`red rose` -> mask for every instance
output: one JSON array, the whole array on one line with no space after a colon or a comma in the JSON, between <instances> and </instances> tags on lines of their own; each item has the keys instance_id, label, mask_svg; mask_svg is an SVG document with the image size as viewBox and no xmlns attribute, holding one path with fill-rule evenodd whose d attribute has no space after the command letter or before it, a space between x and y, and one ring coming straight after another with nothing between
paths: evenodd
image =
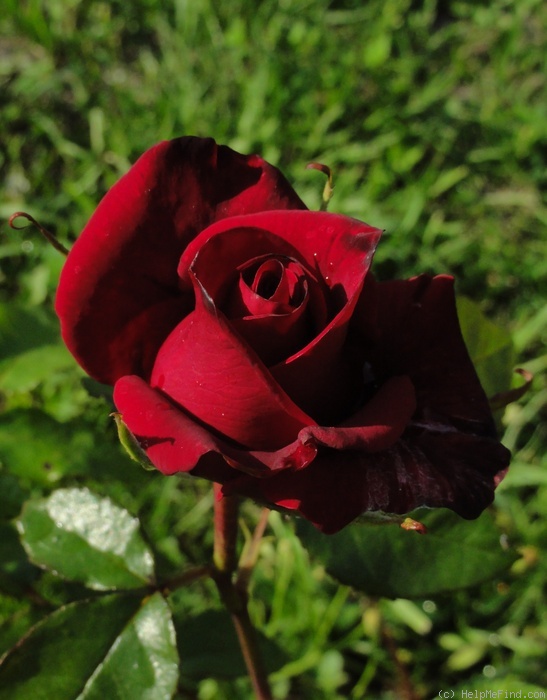
<instances>
[{"instance_id":1,"label":"red rose","mask_svg":"<svg viewBox=\"0 0 547 700\"><path fill-rule=\"evenodd\" d=\"M257 156L243 156L211 140L187 137L160 144L147 152L105 197L68 257L61 278L56 305L65 342L87 372L101 382L114 384L114 400L124 422L162 473L188 472L221 483L224 493L239 493L301 514L326 533L335 532L367 510L405 513L421 505L449 507L464 517L476 518L493 499L493 491L509 462L509 452L497 442L489 406L464 345L456 316L452 278L444 276L378 283L368 271L381 231L351 218L307 210L280 172Z\"/></svg>"}]
</instances>

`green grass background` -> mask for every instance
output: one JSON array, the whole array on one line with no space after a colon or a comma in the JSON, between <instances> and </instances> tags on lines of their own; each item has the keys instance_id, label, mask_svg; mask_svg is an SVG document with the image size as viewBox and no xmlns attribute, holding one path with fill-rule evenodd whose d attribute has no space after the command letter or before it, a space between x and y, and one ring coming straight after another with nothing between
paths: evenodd
<instances>
[{"instance_id":1,"label":"green grass background","mask_svg":"<svg viewBox=\"0 0 547 700\"><path fill-rule=\"evenodd\" d=\"M243 152L258 152L283 170L310 208L319 208L322 175L304 168L309 161L325 162L334 170L335 192L330 209L387 229L374 263L378 276L385 279L427 272L455 274L459 293L475 300L492 321L512 331L517 363L535 373L533 389L503 415L504 443L514 451L514 465L497 496L497 515L508 541L521 555L505 579L437 601L369 601L330 581L319 568L309 564L289 525L276 516L263 548L253 613L269 636L278 640L293 660L273 677L276 698L431 698L442 688L519 690L526 683L546 686L547 623L544 603L547 496L546 445L547 228L546 177L547 131L547 6L540 0L368 0L230 0L111 0L3 0L0 32L0 300L3 309L24 308L25 323L0 340L5 358L14 358L19 337L51 324L50 307L63 259L31 232L12 232L4 222L16 210L26 210L70 246L102 195L144 150L160 140L184 134L210 136ZM3 471L17 475L24 496L83 479L142 517L167 571L208 558L210 494L202 485L134 473L116 449L105 402L81 388L81 377L66 359L55 357L41 373L35 366L2 384L0 430L24 425L25 446L0 441ZM16 591L4 590L0 600L1 640L4 647L42 613ZM180 698L249 698L247 681L185 680L181 684ZM50 420L61 424L73 457L61 456L46 478L33 467L45 449ZM184 591L175 602L178 611L216 605L213 591ZM38 581L46 601L67 595L47 574Z\"/></svg>"}]
</instances>

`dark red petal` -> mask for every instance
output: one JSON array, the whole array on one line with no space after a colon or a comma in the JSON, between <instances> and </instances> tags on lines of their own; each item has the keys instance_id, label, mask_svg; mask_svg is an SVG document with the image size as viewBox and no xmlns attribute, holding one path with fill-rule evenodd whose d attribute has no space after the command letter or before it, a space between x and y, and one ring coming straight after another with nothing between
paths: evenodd
<instances>
[{"instance_id":1,"label":"dark red petal","mask_svg":"<svg viewBox=\"0 0 547 700\"><path fill-rule=\"evenodd\" d=\"M272 209L306 209L304 205L279 171L257 156L243 156L224 146L217 146L212 139L185 137L160 144L145 153L122 179L107 193L68 256L61 276L56 303L65 342L78 361L90 375L103 382L111 383L124 374L136 373L147 377L158 347L173 327L192 307L192 296L181 294L176 269L181 254L190 241L204 228L225 217Z\"/></svg>"},{"instance_id":2,"label":"dark red petal","mask_svg":"<svg viewBox=\"0 0 547 700\"><path fill-rule=\"evenodd\" d=\"M274 258L270 258L261 264L259 268L256 272L251 287L252 291L258 296L263 299L270 299L278 291L280 283L283 278L283 267L280 261ZM276 285L271 291L266 289L272 286L272 282ZM281 299L282 303L287 303L288 299Z\"/></svg>"},{"instance_id":3,"label":"dark red petal","mask_svg":"<svg viewBox=\"0 0 547 700\"><path fill-rule=\"evenodd\" d=\"M209 235L212 227L203 232L198 238L197 242L188 247L180 261L179 270L182 285L187 289L194 286L194 277L198 278L200 283L217 306L222 309L229 318L245 316L248 309L239 289L239 273L244 272L248 265L273 256L289 261L289 267L293 273L298 266L301 270L299 277L302 282L302 293L305 285L311 299L310 310L314 328L321 332L328 317L326 305L329 290L320 276L300 261L300 253L290 242L266 229L236 226L232 228L228 225L216 234ZM234 217L228 221L236 222L243 218L254 221L255 215L247 217ZM264 313L271 313L275 310L264 301ZM286 212L291 218L300 212ZM256 314L258 310L255 305L252 312ZM268 212L272 216L281 212Z\"/></svg>"},{"instance_id":4,"label":"dark red petal","mask_svg":"<svg viewBox=\"0 0 547 700\"><path fill-rule=\"evenodd\" d=\"M316 452L313 446L297 441L275 452L240 450L231 443L212 433L171 402L159 392L151 388L138 376L126 376L117 381L114 390L114 400L127 427L134 434L152 462L162 473L169 475L180 472L191 472L195 475L225 484L243 472L260 476L279 469L302 468L314 459Z\"/></svg>"},{"instance_id":5,"label":"dark red petal","mask_svg":"<svg viewBox=\"0 0 547 700\"><path fill-rule=\"evenodd\" d=\"M246 216L234 216L229 220L218 221L205 230L186 248L179 265L179 274L189 287L191 283L188 272L197 254L207 241L230 230L230 236L221 238L215 243L224 254L242 261L268 253L283 254L296 259L325 281L330 288L334 306L338 312L356 289L360 290L381 234L380 230L349 217L323 212L297 211L266 211ZM256 242L246 257L238 250L232 251L232 231L238 229L255 230ZM272 251L271 234L280 241ZM269 242L265 245L262 239L270 233ZM230 268L227 263L223 269Z\"/></svg>"},{"instance_id":6,"label":"dark red petal","mask_svg":"<svg viewBox=\"0 0 547 700\"><path fill-rule=\"evenodd\" d=\"M274 294L269 299L265 299L254 292L247 283L244 276L246 268L254 266L260 260L266 258L271 259L271 256L261 256L248 264L239 267L240 276L237 289L233 286L227 298L221 305L222 310L230 320L258 315L287 314L299 309L310 301L310 309L309 324L312 337L322 331L326 324L328 319L326 295L328 291L323 282L319 282L314 274L308 269L291 259L280 255L275 261L283 264L283 273ZM197 268L193 267L194 273Z\"/></svg>"},{"instance_id":7,"label":"dark red petal","mask_svg":"<svg viewBox=\"0 0 547 700\"><path fill-rule=\"evenodd\" d=\"M243 477L224 486L224 493L238 492L264 502L298 512L327 534L335 533L366 511L380 511L403 514L421 506L448 507L467 519L477 517L493 500L496 474L502 472L508 462L508 450L493 440L455 433L447 435L430 433L424 436L408 435L387 450L375 454L353 451L341 452L332 450L323 452L308 467L295 471L286 471L265 479Z\"/></svg>"},{"instance_id":8,"label":"dark red petal","mask_svg":"<svg viewBox=\"0 0 547 700\"><path fill-rule=\"evenodd\" d=\"M295 402L318 421L332 424L353 402L360 389L356 380L355 368L345 346L348 325L382 231L351 218L320 212L290 211L275 211L234 218L214 224L189 245L181 259L179 271L184 284L191 284L190 266L201 279L207 274L206 287L213 297L222 284L220 275L213 265L205 265L205 261L214 260L212 255L202 258L201 251L214 248L218 260L231 261L227 268L244 258L249 245L248 258L271 252L274 244L276 253L294 257L311 270L328 285L325 295L331 303L329 323L307 346L286 360L271 368L272 375Z\"/></svg>"},{"instance_id":9,"label":"dark red petal","mask_svg":"<svg viewBox=\"0 0 547 700\"><path fill-rule=\"evenodd\" d=\"M370 453L386 450L399 439L408 425L416 406L414 389L408 377L393 377L386 382L372 399L349 420L337 427L328 427L312 426L301 431L299 438L305 443L312 440L323 446L339 450L361 450Z\"/></svg>"},{"instance_id":10,"label":"dark red petal","mask_svg":"<svg viewBox=\"0 0 547 700\"><path fill-rule=\"evenodd\" d=\"M252 316L230 320L230 324L237 332L254 350L265 365L269 367L295 352L305 345L309 336L308 323L306 323L305 314L308 304L304 303L291 312L280 315Z\"/></svg>"},{"instance_id":11,"label":"dark red petal","mask_svg":"<svg viewBox=\"0 0 547 700\"><path fill-rule=\"evenodd\" d=\"M290 356L306 345L314 331L314 314L307 315L309 298L308 290L311 284L316 286L316 281L297 263L285 258L281 259L270 257L260 264L261 257L245 270L240 267L240 275L239 284L233 288L227 303L222 308L229 319L231 325L239 334L255 351L264 363L268 367ZM253 272L258 265L250 288L245 279L245 272ZM261 294L271 292L268 298L264 298ZM254 287L262 293L254 292ZM324 301L320 308L325 307Z\"/></svg>"},{"instance_id":12,"label":"dark red petal","mask_svg":"<svg viewBox=\"0 0 547 700\"><path fill-rule=\"evenodd\" d=\"M298 263L292 262L285 264L279 259L270 258L259 267L251 289L242 275L237 288L231 296L237 296L234 300L230 299L229 310L229 318L240 317L287 314L291 312L302 303L307 285L306 272ZM269 296L264 295L266 285L272 286L276 285ZM302 289L302 293L297 294L298 299L292 299L298 285ZM241 312L237 312L238 306ZM237 313L232 313L232 309Z\"/></svg>"},{"instance_id":13,"label":"dark red petal","mask_svg":"<svg viewBox=\"0 0 547 700\"><path fill-rule=\"evenodd\" d=\"M219 433L242 445L255 450L276 450L294 441L302 428L314 424L313 420L294 404L272 378L269 372L250 347L239 338L196 279L196 308L169 336L158 353L151 380L152 386L159 389L194 417Z\"/></svg>"},{"instance_id":14,"label":"dark red petal","mask_svg":"<svg viewBox=\"0 0 547 700\"><path fill-rule=\"evenodd\" d=\"M295 354L270 368L272 376L285 390L294 402L300 406L319 423L330 425L339 421L355 403L362 389L361 382L361 364L353 355L351 346L345 345L348 324L351 318L355 302L354 297L337 315L309 344Z\"/></svg>"},{"instance_id":15,"label":"dark red petal","mask_svg":"<svg viewBox=\"0 0 547 700\"><path fill-rule=\"evenodd\" d=\"M409 375L416 390L417 410L414 421L428 427L447 425L472 434L495 437L495 430L489 405L463 341L457 316L452 278L447 276L429 277L424 275L410 280L378 283L369 277L353 319L374 374L380 381L385 377L402 374Z\"/></svg>"}]
</instances>

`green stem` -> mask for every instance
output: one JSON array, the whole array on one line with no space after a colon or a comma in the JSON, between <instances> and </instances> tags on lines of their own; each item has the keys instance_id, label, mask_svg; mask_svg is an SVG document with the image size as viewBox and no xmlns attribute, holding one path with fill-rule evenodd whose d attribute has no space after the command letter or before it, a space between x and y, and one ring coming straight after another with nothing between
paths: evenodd
<instances>
[{"instance_id":1,"label":"green stem","mask_svg":"<svg viewBox=\"0 0 547 700\"><path fill-rule=\"evenodd\" d=\"M173 591L188 585L201 578L212 576L211 566L201 566L199 567L194 567L189 569L161 584L160 588L170 591Z\"/></svg>"},{"instance_id":2,"label":"green stem","mask_svg":"<svg viewBox=\"0 0 547 700\"><path fill-rule=\"evenodd\" d=\"M214 568L213 577L223 603L230 613L238 638L241 650L252 685L257 700L272 700L272 696L263 662L258 645L258 639L248 613L248 600L246 591L239 589L234 582L234 576L237 566L237 544L239 499L234 496L220 497L220 487L215 483L214 494L214 549L213 556Z\"/></svg>"}]
</instances>

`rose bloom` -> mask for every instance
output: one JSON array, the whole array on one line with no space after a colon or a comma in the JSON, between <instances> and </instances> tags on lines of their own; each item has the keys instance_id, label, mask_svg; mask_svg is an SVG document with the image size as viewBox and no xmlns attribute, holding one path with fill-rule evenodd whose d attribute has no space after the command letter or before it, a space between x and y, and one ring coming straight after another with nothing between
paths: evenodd
<instances>
[{"instance_id":1,"label":"rose bloom","mask_svg":"<svg viewBox=\"0 0 547 700\"><path fill-rule=\"evenodd\" d=\"M114 400L123 420L157 469L168 475L184 471L222 484L222 494L237 493L305 517L325 533L334 533L368 510L402 514L419 506L448 507L466 518L476 518L493 499L494 489L507 467L510 453L498 442L490 408L464 344L457 319L452 278L444 275L378 283L369 270L381 231L349 217L308 210L281 173L258 156L244 156L209 139L186 137L156 145L107 193L71 251L62 272L56 303L64 341L86 372L100 382L114 385Z\"/></svg>"}]
</instances>

